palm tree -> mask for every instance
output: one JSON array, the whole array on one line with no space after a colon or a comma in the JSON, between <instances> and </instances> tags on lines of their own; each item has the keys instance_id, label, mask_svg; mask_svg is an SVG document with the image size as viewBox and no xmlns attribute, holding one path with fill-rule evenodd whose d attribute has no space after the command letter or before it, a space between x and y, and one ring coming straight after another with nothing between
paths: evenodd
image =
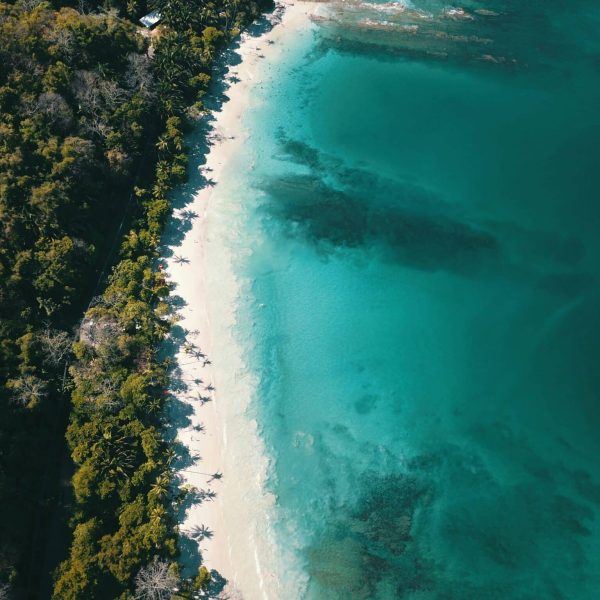
<instances>
[{"instance_id":1,"label":"palm tree","mask_svg":"<svg viewBox=\"0 0 600 600\"><path fill-rule=\"evenodd\" d=\"M118 478L128 479L135 466L135 460L137 451L132 438L126 435L113 434L112 428L107 428L100 439L93 445L92 449L97 456L100 472L104 474L112 475Z\"/></svg>"},{"instance_id":2,"label":"palm tree","mask_svg":"<svg viewBox=\"0 0 600 600\"><path fill-rule=\"evenodd\" d=\"M164 507L159 505L155 507L151 510L150 517L150 521L155 525L160 525L165 517L166 515L166 511Z\"/></svg>"},{"instance_id":3,"label":"palm tree","mask_svg":"<svg viewBox=\"0 0 600 600\"><path fill-rule=\"evenodd\" d=\"M167 497L169 493L170 480L166 474L162 474L157 477L155 482L152 486L149 495L154 497L157 499L161 499Z\"/></svg>"},{"instance_id":4,"label":"palm tree","mask_svg":"<svg viewBox=\"0 0 600 600\"><path fill-rule=\"evenodd\" d=\"M158 412L161 408L162 407L162 403L160 399L158 398L152 398L148 403L148 410L150 413L154 413Z\"/></svg>"},{"instance_id":5,"label":"palm tree","mask_svg":"<svg viewBox=\"0 0 600 600\"><path fill-rule=\"evenodd\" d=\"M177 457L177 455L173 448L169 448L166 452L165 457L166 455L166 463L170 465Z\"/></svg>"},{"instance_id":6,"label":"palm tree","mask_svg":"<svg viewBox=\"0 0 600 600\"><path fill-rule=\"evenodd\" d=\"M168 182L170 177L170 169L168 165L165 161L159 161L156 168L156 177L159 182Z\"/></svg>"},{"instance_id":7,"label":"palm tree","mask_svg":"<svg viewBox=\"0 0 600 600\"><path fill-rule=\"evenodd\" d=\"M156 145L158 150L161 152L166 152L168 149L168 143L169 143L165 136L160 136L158 141Z\"/></svg>"},{"instance_id":8,"label":"palm tree","mask_svg":"<svg viewBox=\"0 0 600 600\"><path fill-rule=\"evenodd\" d=\"M192 354L195 350L197 346L193 343L189 342L186 342L183 347L185 354Z\"/></svg>"}]
</instances>

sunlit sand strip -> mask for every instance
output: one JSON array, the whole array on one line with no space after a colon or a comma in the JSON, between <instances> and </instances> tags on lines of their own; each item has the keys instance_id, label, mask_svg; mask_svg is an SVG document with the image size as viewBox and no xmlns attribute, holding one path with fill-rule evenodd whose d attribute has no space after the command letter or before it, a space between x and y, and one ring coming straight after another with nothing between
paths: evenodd
<instances>
[{"instance_id":1,"label":"sunlit sand strip","mask_svg":"<svg viewBox=\"0 0 600 600\"><path fill-rule=\"evenodd\" d=\"M244 146L246 136L241 129L241 119L255 86L260 85L268 65L277 60L289 38L301 28L310 27L309 14L315 6L308 3L287 3L281 21L270 31L258 37L244 35L238 51L242 62L229 70L231 84L226 93L228 99L213 121L212 146L201 171L209 183L193 196L182 197L185 191L175 192L174 205L185 207L175 212L171 229L184 222L192 226L180 241L166 252L167 271L175 287L173 295L182 299L178 324L188 333L177 357L180 381L189 388L185 391L171 390L177 398L172 417L178 424L176 444L180 443L181 455L189 455L184 463L178 458L175 463L181 486L191 489L180 513L180 530L182 534L182 561L192 576L198 565L198 549L202 563L228 581L226 592L232 598L279 600L282 596L280 577L277 572L277 550L269 541L268 510L274 501L263 489L268 464L255 423L245 413L256 383L246 371L243 353L232 333L240 284L233 273L231 250L225 242L229 234L222 219L213 218L220 190L220 177L229 160Z\"/></svg>"}]
</instances>

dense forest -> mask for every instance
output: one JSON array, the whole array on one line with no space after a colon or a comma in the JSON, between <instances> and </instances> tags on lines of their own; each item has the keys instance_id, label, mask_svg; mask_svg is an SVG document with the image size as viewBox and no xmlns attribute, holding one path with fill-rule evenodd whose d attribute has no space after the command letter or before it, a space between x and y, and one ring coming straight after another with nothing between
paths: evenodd
<instances>
[{"instance_id":1,"label":"dense forest","mask_svg":"<svg viewBox=\"0 0 600 600\"><path fill-rule=\"evenodd\" d=\"M70 518L71 544L54 576L56 599L132 598L149 581L161 581L170 589L177 585L184 599L209 578L204 569L195 582L178 582L176 527L171 520L170 451L163 437L163 412L168 366L156 350L171 326L168 303L169 285L155 267L161 232L170 212L168 191L186 177L185 129L203 114L202 98L209 88L213 64L221 48L266 7L251 0L160 0L148 6L144 0L110 0L101 6L82 0L76 3L23 0L0 4L0 510L0 598L41 598L47 523L56 498L65 430L73 463L73 498ZM161 11L161 24L152 33L139 26L138 18L155 7Z\"/></svg>"}]
</instances>

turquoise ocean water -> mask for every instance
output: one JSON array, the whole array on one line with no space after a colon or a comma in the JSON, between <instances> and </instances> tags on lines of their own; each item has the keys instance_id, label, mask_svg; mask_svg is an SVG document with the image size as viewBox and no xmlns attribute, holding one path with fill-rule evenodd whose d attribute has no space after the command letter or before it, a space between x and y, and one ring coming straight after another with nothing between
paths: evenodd
<instances>
[{"instance_id":1,"label":"turquoise ocean water","mask_svg":"<svg viewBox=\"0 0 600 600\"><path fill-rule=\"evenodd\" d=\"M290 573L301 574L304 585L289 594L307 599L600 599L600 7L590 0L491 0L450 7L437 0L416 0L407 10L397 3L327 5L328 20L294 39L246 117L250 148L237 160L238 188L245 222L239 244L253 251L240 257L237 269L252 283L240 307L239 337L249 353L249 368L261 377L253 407L272 465L269 486L277 498L274 527Z\"/></svg>"}]
</instances>

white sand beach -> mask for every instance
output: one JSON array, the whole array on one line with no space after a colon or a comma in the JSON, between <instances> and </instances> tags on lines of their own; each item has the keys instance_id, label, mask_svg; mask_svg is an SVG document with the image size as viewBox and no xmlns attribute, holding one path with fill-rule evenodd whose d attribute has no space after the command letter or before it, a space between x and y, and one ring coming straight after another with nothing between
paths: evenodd
<instances>
[{"instance_id":1,"label":"white sand beach","mask_svg":"<svg viewBox=\"0 0 600 600\"><path fill-rule=\"evenodd\" d=\"M186 392L175 392L188 420L177 432L177 441L183 445L192 459L178 473L182 485L192 486L200 492L216 493L215 497L204 496L188 503L180 525L181 535L186 536L181 560L189 567L191 576L198 563L193 551L198 542L202 563L228 580L227 597L242 597L248 600L281 598L276 565L276 550L269 540L268 509L274 500L264 491L263 484L268 466L256 425L245 413L255 385L245 368L243 354L232 334L235 323L235 300L240 291L223 238L228 235L210 220L222 170L246 142L241 120L254 86L259 85L269 63L278 59L287 36L301 28L310 26L308 15L316 8L313 3L286 4L281 19L269 32L259 36L243 35L237 52L242 62L230 68L226 80L231 84L226 93L228 99L214 116L211 138L213 142L201 171L211 183L177 204L195 215L184 238L166 252L167 273L174 287L173 294L184 302L179 310L180 326L189 332L187 339L194 347L181 348L178 358L181 379L190 387Z\"/></svg>"}]
</instances>

